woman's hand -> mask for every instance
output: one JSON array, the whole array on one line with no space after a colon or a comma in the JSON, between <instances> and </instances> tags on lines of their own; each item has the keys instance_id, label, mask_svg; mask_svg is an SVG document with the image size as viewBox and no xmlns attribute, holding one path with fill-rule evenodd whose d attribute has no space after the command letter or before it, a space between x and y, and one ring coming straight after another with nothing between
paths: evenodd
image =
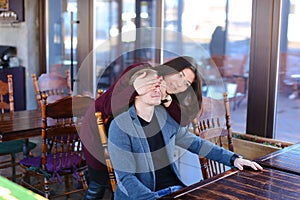
<instances>
[{"instance_id":1,"label":"woman's hand","mask_svg":"<svg viewBox=\"0 0 300 200\"><path fill-rule=\"evenodd\" d=\"M172 97L167 93L167 88L166 83L163 79L160 86L161 96L162 103L163 103L165 107L169 107L172 101Z\"/></svg>"},{"instance_id":2,"label":"woman's hand","mask_svg":"<svg viewBox=\"0 0 300 200\"><path fill-rule=\"evenodd\" d=\"M156 88L154 87L160 87L162 80L163 80L162 77L154 75L155 76L147 76L146 78L146 72L143 73L143 74L137 77L133 83L133 86L138 94L141 95L142 95L154 89Z\"/></svg>"},{"instance_id":3,"label":"woman's hand","mask_svg":"<svg viewBox=\"0 0 300 200\"><path fill-rule=\"evenodd\" d=\"M162 100L166 99L167 94L168 96L167 91L166 82L163 80L162 80L160 85L161 97Z\"/></svg>"},{"instance_id":4,"label":"woman's hand","mask_svg":"<svg viewBox=\"0 0 300 200\"><path fill-rule=\"evenodd\" d=\"M243 170L243 166L247 166L250 167L255 170L263 170L263 168L257 163L246 159L240 158L236 158L234 161L234 166L238 168L239 170Z\"/></svg>"}]
</instances>

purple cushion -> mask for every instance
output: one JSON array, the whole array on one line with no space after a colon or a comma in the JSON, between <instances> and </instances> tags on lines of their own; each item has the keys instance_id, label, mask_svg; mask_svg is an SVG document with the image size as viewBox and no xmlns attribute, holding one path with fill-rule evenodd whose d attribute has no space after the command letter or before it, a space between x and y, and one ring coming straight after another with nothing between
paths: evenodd
<instances>
[{"instance_id":1,"label":"purple cushion","mask_svg":"<svg viewBox=\"0 0 300 200\"><path fill-rule=\"evenodd\" d=\"M47 157L47 165L46 163L47 172L41 171L41 156L25 158L20 161L20 165L21 164L28 167L32 167L38 169L39 172L44 173L51 173L53 174L52 177L57 177L59 180L60 178L58 173L61 172L73 172L76 176L77 174L77 170L76 166L80 164L80 159L79 155L73 155L72 160L69 152L69 155L67 159L67 163L65 165L66 158L66 154L63 154L62 159L62 166L60 166L59 158L59 154L57 154L56 166L56 170L54 170L54 156L53 154L49 154ZM73 163L71 169L71 163Z\"/></svg>"},{"instance_id":2,"label":"purple cushion","mask_svg":"<svg viewBox=\"0 0 300 200\"><path fill-rule=\"evenodd\" d=\"M20 164L30 167L30 166L34 167L38 167L41 166L41 156L36 156L38 157L33 157L25 158L20 161ZM69 169L71 165L70 166L71 160L70 156L71 158L70 152L68 158L68 159L66 164L64 164L66 160L66 154L63 154L62 159L62 165L60 168L59 163L59 154L57 154L56 168L56 172L57 171L65 169ZM46 167L48 172L54 172L54 156L53 154L49 154L47 157L47 162ZM73 167L80 164L80 159L79 155L74 155L72 158Z\"/></svg>"}]
</instances>

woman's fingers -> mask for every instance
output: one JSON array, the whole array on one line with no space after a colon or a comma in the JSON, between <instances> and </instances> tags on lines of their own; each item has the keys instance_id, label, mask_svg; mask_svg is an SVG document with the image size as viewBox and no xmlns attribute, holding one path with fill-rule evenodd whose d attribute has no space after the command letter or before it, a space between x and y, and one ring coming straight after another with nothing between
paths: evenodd
<instances>
[{"instance_id":1,"label":"woman's fingers","mask_svg":"<svg viewBox=\"0 0 300 200\"><path fill-rule=\"evenodd\" d=\"M135 89L139 95L142 95L156 88L154 87L159 84L145 84L144 82L144 84L140 86L136 86Z\"/></svg>"},{"instance_id":2,"label":"woman's fingers","mask_svg":"<svg viewBox=\"0 0 300 200\"><path fill-rule=\"evenodd\" d=\"M146 73L143 73L143 74L136 78L134 82L133 81L133 85L138 94L140 95L144 94L149 91L154 89L155 87L160 86L161 82L162 82L162 78L157 76L153 76L145 78Z\"/></svg>"},{"instance_id":3,"label":"woman's fingers","mask_svg":"<svg viewBox=\"0 0 300 200\"><path fill-rule=\"evenodd\" d=\"M162 99L166 99L164 98L168 95L167 94L166 82L163 80L160 85L160 88Z\"/></svg>"},{"instance_id":4,"label":"woman's fingers","mask_svg":"<svg viewBox=\"0 0 300 200\"><path fill-rule=\"evenodd\" d=\"M146 77L147 73L145 72L144 72L139 76L138 75L137 79L142 79Z\"/></svg>"}]
</instances>

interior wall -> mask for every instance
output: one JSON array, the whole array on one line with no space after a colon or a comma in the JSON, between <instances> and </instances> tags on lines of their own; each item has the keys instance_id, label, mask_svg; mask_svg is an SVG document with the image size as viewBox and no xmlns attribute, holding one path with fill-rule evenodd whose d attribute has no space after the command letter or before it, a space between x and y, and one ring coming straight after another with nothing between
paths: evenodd
<instances>
[{"instance_id":1,"label":"interior wall","mask_svg":"<svg viewBox=\"0 0 300 200\"><path fill-rule=\"evenodd\" d=\"M26 108L31 110L32 109L36 109L37 107L31 76L32 73L39 73L39 37L38 31L39 26L38 15L38 6L39 0L24 0L24 13L25 21L17 23L9 24L0 23L0 45L6 45L15 46L17 49L17 55L20 61L20 65L25 67L26 77Z\"/></svg>"}]
</instances>

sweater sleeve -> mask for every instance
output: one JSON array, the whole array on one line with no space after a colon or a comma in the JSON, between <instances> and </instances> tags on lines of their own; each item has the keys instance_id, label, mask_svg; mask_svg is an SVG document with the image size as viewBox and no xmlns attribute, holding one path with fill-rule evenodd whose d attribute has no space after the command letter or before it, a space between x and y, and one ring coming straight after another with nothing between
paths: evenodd
<instances>
[{"instance_id":1,"label":"sweater sleeve","mask_svg":"<svg viewBox=\"0 0 300 200\"><path fill-rule=\"evenodd\" d=\"M137 71L144 68L151 67L151 65L147 63L139 63L128 66L120 76L106 92L96 99L95 106L95 110L98 111L102 112L103 116L103 118L105 118L111 115L115 116L126 110L130 105L133 101L137 93L132 85L129 85L129 81L132 75Z\"/></svg>"},{"instance_id":2,"label":"sweater sleeve","mask_svg":"<svg viewBox=\"0 0 300 200\"><path fill-rule=\"evenodd\" d=\"M230 162L231 158L234 154L234 153L219 146L213 143L195 135L195 134L190 133L186 127L180 127L180 128L176 136L176 145L188 150L191 152L207 158L224 164L228 166L233 166Z\"/></svg>"}]
</instances>

